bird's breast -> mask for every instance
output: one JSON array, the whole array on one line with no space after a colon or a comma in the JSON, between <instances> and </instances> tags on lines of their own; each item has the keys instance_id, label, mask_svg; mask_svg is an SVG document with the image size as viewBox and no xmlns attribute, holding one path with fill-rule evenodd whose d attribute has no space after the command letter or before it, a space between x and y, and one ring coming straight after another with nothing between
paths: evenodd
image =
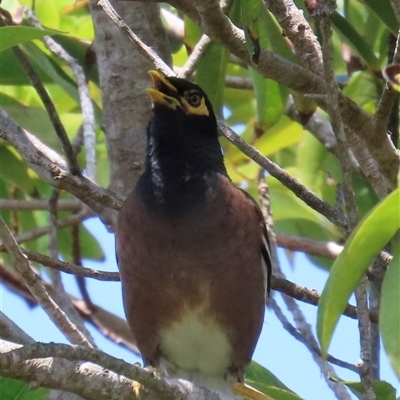
<instances>
[{"instance_id":1,"label":"bird's breast","mask_svg":"<svg viewBox=\"0 0 400 400\"><path fill-rule=\"evenodd\" d=\"M160 348L163 355L173 366L179 366L179 370L172 371L172 375L182 376L183 370L186 375L192 372L200 372L204 375L213 376L223 378L231 359L231 344L226 329L217 320L214 315L214 312L210 312L210 304L206 294L201 303L196 305L182 304L181 311L179 317L168 325L162 328L159 333L160 343ZM186 376L189 380L194 376Z\"/></svg>"}]
</instances>

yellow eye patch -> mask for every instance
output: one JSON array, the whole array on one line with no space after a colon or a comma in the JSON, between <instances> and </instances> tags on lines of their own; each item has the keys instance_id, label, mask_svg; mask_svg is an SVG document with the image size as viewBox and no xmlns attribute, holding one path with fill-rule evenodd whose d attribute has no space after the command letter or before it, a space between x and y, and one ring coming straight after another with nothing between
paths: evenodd
<instances>
[{"instance_id":1,"label":"yellow eye patch","mask_svg":"<svg viewBox=\"0 0 400 400\"><path fill-rule=\"evenodd\" d=\"M208 116L209 114L208 108L207 108L204 97L202 97L199 105L198 106L194 106L190 105L188 101L183 97L180 98L181 104L184 110L187 114L202 116Z\"/></svg>"}]
</instances>

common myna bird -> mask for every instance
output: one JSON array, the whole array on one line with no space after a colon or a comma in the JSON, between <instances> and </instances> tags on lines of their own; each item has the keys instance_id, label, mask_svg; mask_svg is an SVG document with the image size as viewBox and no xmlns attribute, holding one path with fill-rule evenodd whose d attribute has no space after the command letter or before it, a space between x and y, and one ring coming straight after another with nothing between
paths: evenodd
<instances>
[{"instance_id":1,"label":"common myna bird","mask_svg":"<svg viewBox=\"0 0 400 400\"><path fill-rule=\"evenodd\" d=\"M215 391L242 394L245 370L251 360L263 323L266 293L269 289L271 261L267 231L262 214L255 200L232 183L227 173L218 137L216 118L210 102L202 89L194 83L173 77L166 77L156 71L149 71L154 87L147 90L154 103L152 117L148 127L145 169L132 193L128 196L120 211L116 231L116 247L121 277L125 313L145 365L155 368L168 376L182 378Z\"/></svg>"}]
</instances>

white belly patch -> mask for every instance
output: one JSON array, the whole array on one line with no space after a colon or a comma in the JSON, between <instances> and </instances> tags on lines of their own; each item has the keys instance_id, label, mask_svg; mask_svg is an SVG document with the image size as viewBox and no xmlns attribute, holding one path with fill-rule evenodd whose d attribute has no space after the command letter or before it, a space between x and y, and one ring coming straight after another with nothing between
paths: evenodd
<instances>
[{"instance_id":1,"label":"white belly patch","mask_svg":"<svg viewBox=\"0 0 400 400\"><path fill-rule=\"evenodd\" d=\"M231 350L229 340L227 334L216 321L205 317L204 307L200 306L193 309L186 309L182 315L181 319L160 333L160 346L163 353L168 361L174 364L179 370L189 376L193 374L201 374L223 378L230 361L231 355Z\"/></svg>"}]
</instances>

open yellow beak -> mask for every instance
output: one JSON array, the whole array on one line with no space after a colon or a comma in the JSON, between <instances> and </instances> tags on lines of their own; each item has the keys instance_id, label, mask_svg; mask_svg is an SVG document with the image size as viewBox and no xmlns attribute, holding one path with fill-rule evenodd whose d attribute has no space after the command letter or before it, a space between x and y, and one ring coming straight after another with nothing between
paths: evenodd
<instances>
[{"instance_id":1,"label":"open yellow beak","mask_svg":"<svg viewBox=\"0 0 400 400\"><path fill-rule=\"evenodd\" d=\"M155 70L151 70L148 72L152 80L153 86L154 87L145 89L155 104L160 104L165 106L169 108L175 109L182 106L176 98L169 95L166 93L174 94L178 94L177 89L166 79L164 75L159 72Z\"/></svg>"}]
</instances>

